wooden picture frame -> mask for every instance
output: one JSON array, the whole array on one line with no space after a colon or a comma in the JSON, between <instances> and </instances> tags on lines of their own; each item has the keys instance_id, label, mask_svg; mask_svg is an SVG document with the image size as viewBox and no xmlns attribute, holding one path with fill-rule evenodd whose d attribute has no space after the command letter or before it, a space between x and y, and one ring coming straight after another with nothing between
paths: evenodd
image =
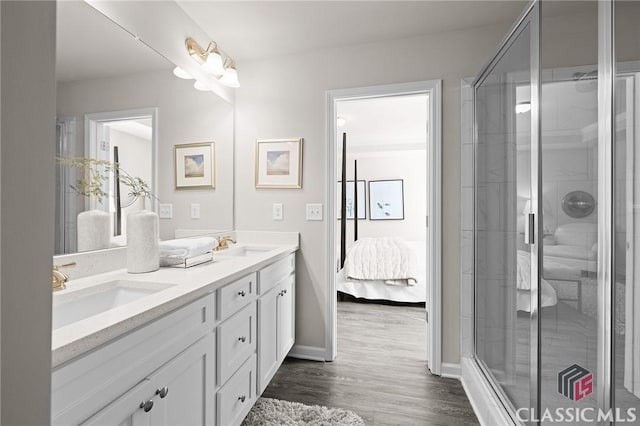
<instances>
[{"instance_id":1,"label":"wooden picture frame","mask_svg":"<svg viewBox=\"0 0 640 426\"><path fill-rule=\"evenodd\" d=\"M215 189L215 142L205 142L199 143L180 144L174 146L175 168L175 189Z\"/></svg>"},{"instance_id":2,"label":"wooden picture frame","mask_svg":"<svg viewBox=\"0 0 640 426\"><path fill-rule=\"evenodd\" d=\"M287 139L256 140L255 163L255 188L298 189L302 187L302 138L291 138Z\"/></svg>"}]
</instances>

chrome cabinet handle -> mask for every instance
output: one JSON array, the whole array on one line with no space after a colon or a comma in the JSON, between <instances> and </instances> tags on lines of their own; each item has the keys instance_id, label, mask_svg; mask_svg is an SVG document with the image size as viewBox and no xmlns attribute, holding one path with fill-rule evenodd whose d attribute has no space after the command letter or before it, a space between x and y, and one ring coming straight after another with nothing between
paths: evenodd
<instances>
[{"instance_id":1,"label":"chrome cabinet handle","mask_svg":"<svg viewBox=\"0 0 640 426\"><path fill-rule=\"evenodd\" d=\"M169 390L168 387L165 386L165 387L156 390L155 394L160 396L160 398L165 398L167 395Z\"/></svg>"},{"instance_id":2,"label":"chrome cabinet handle","mask_svg":"<svg viewBox=\"0 0 640 426\"><path fill-rule=\"evenodd\" d=\"M152 410L154 404L152 400L149 400L145 402L141 402L140 407L141 408L143 409L145 413L151 411L151 408Z\"/></svg>"},{"instance_id":3,"label":"chrome cabinet handle","mask_svg":"<svg viewBox=\"0 0 640 426\"><path fill-rule=\"evenodd\" d=\"M237 339L243 343L246 341L246 337L244 336L242 336Z\"/></svg>"},{"instance_id":4,"label":"chrome cabinet handle","mask_svg":"<svg viewBox=\"0 0 640 426\"><path fill-rule=\"evenodd\" d=\"M238 396L238 400L242 402L243 404L245 401L246 397L247 396L243 395L239 397Z\"/></svg>"},{"instance_id":5,"label":"chrome cabinet handle","mask_svg":"<svg viewBox=\"0 0 640 426\"><path fill-rule=\"evenodd\" d=\"M238 295L242 296L240 297L245 297L246 293L244 290L239 292L238 291Z\"/></svg>"}]
</instances>

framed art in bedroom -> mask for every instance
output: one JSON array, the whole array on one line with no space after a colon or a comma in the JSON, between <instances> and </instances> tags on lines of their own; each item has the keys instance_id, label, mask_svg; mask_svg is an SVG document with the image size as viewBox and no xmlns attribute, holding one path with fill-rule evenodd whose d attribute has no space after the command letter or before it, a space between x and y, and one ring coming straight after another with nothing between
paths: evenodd
<instances>
[{"instance_id":1,"label":"framed art in bedroom","mask_svg":"<svg viewBox=\"0 0 640 426\"><path fill-rule=\"evenodd\" d=\"M174 149L175 155L175 189L215 189L215 146L214 142L206 142L204 143L195 143L175 145Z\"/></svg>"},{"instance_id":2,"label":"framed art in bedroom","mask_svg":"<svg viewBox=\"0 0 640 426\"><path fill-rule=\"evenodd\" d=\"M255 188L261 188L298 189L302 187L302 138L291 138L287 139L256 140L255 165Z\"/></svg>"},{"instance_id":3,"label":"framed art in bedroom","mask_svg":"<svg viewBox=\"0 0 640 426\"><path fill-rule=\"evenodd\" d=\"M366 180L358 180L358 185L357 189L358 195L358 219L362 220L366 219ZM347 220L354 220L355 201L354 203L354 181L347 181L346 190L346 204ZM337 202L337 219L341 220L341 189L342 181L337 181L337 189L336 193L338 197Z\"/></svg>"},{"instance_id":4,"label":"framed art in bedroom","mask_svg":"<svg viewBox=\"0 0 640 426\"><path fill-rule=\"evenodd\" d=\"M383 180L369 181L369 210L370 220L404 220L404 206L403 183L403 179L396 179L394 180Z\"/></svg>"}]
</instances>

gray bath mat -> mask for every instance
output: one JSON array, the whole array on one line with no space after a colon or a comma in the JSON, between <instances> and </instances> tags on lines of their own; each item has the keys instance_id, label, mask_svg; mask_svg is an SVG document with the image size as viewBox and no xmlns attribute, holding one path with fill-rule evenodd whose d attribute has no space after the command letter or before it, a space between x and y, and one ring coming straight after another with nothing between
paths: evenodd
<instances>
[{"instance_id":1,"label":"gray bath mat","mask_svg":"<svg viewBox=\"0 0 640 426\"><path fill-rule=\"evenodd\" d=\"M299 403L260 397L245 419L241 426L305 426L309 425L314 426L365 426L361 417L351 411L335 408L330 408L316 405L312 406Z\"/></svg>"}]
</instances>

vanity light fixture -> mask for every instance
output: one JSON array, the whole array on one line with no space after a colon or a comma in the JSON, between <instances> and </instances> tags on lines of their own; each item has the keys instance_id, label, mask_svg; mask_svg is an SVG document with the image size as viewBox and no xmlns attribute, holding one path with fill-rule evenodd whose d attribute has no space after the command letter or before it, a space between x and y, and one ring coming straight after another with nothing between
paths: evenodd
<instances>
[{"instance_id":1,"label":"vanity light fixture","mask_svg":"<svg viewBox=\"0 0 640 426\"><path fill-rule=\"evenodd\" d=\"M182 79L193 79L194 77L186 71L179 67L175 67L173 71L173 74L177 77L181 78Z\"/></svg>"},{"instance_id":2,"label":"vanity light fixture","mask_svg":"<svg viewBox=\"0 0 640 426\"><path fill-rule=\"evenodd\" d=\"M223 54L218 47L217 43L213 41L209 43L208 47L204 50L193 38L187 38L185 42L186 48L189 54L195 61L199 63L204 71L212 75L223 84L234 88L240 86L236 68L234 61L229 57Z\"/></svg>"},{"instance_id":3,"label":"vanity light fixture","mask_svg":"<svg viewBox=\"0 0 640 426\"><path fill-rule=\"evenodd\" d=\"M196 80L194 83L194 87L196 90L203 91L208 91L209 89L207 85L199 80Z\"/></svg>"},{"instance_id":4,"label":"vanity light fixture","mask_svg":"<svg viewBox=\"0 0 640 426\"><path fill-rule=\"evenodd\" d=\"M225 62L224 74L222 76L219 80L224 85L231 87L236 88L240 86L237 72L234 61L232 59L228 58Z\"/></svg>"}]
</instances>

